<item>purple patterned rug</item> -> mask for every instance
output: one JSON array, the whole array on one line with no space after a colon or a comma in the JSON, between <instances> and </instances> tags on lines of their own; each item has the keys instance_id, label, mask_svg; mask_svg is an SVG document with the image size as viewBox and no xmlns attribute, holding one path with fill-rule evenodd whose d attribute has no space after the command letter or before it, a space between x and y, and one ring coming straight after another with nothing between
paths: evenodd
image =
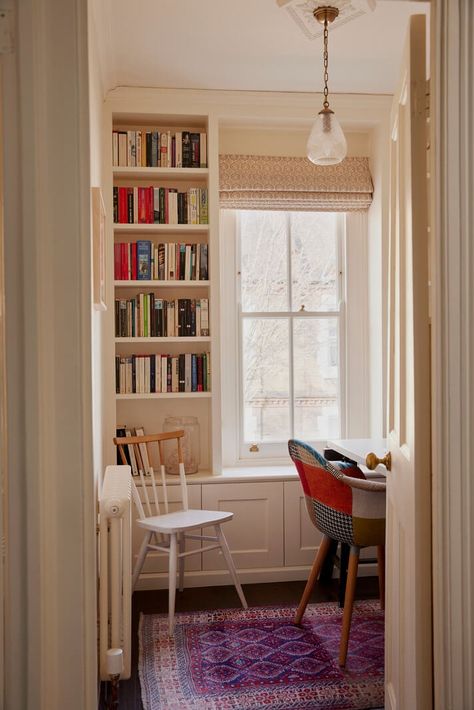
<instances>
[{"instance_id":1,"label":"purple patterned rug","mask_svg":"<svg viewBox=\"0 0 474 710\"><path fill-rule=\"evenodd\" d=\"M144 710L185 710L189 708L202 710L253 709L284 710L307 709L359 710L384 706L384 618L378 601L355 602L346 667L343 671L338 667L338 657L342 612L336 603L309 604L301 628L292 624L295 606L260 607L176 614L175 638L168 638L168 615L141 615L139 637L140 647L139 670Z\"/></svg>"}]
</instances>

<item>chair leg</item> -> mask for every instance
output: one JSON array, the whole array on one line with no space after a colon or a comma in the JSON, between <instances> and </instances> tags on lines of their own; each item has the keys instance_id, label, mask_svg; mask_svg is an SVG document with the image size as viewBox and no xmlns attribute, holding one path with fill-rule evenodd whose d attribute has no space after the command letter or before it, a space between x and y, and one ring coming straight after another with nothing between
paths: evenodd
<instances>
[{"instance_id":1,"label":"chair leg","mask_svg":"<svg viewBox=\"0 0 474 710\"><path fill-rule=\"evenodd\" d=\"M347 579L347 574L349 557L350 547L347 543L340 543L340 568L339 591L339 604L340 608L344 608L344 602Z\"/></svg>"},{"instance_id":2,"label":"chair leg","mask_svg":"<svg viewBox=\"0 0 474 710\"><path fill-rule=\"evenodd\" d=\"M179 591L182 592L184 587L184 575L185 557L178 557L179 579ZM178 537L178 547L180 555L185 552L185 538L184 533L180 533Z\"/></svg>"},{"instance_id":3,"label":"chair leg","mask_svg":"<svg viewBox=\"0 0 474 710\"><path fill-rule=\"evenodd\" d=\"M357 576L360 549L356 546L352 546L350 551L348 573L347 578L341 636L339 659L339 666L344 667L346 662L352 615L353 605Z\"/></svg>"},{"instance_id":4,"label":"chair leg","mask_svg":"<svg viewBox=\"0 0 474 710\"><path fill-rule=\"evenodd\" d=\"M299 625L301 621L310 598L316 581L320 572L327 555L330 549L332 541L328 536L324 535L322 539L317 553L300 602L294 619L294 623Z\"/></svg>"},{"instance_id":5,"label":"chair leg","mask_svg":"<svg viewBox=\"0 0 474 710\"><path fill-rule=\"evenodd\" d=\"M148 545L153 534L153 531L146 531L142 542L140 548L135 565L133 570L132 579L132 593L135 588L139 576L145 560L148 549Z\"/></svg>"},{"instance_id":6,"label":"chair leg","mask_svg":"<svg viewBox=\"0 0 474 710\"><path fill-rule=\"evenodd\" d=\"M215 528L216 535L233 582L241 602L244 609L248 608L245 596L240 583L232 556L225 537L220 525L216 525Z\"/></svg>"},{"instance_id":7,"label":"chair leg","mask_svg":"<svg viewBox=\"0 0 474 710\"><path fill-rule=\"evenodd\" d=\"M168 605L169 609L169 635L173 636L174 626L175 598L176 592L177 559L177 536L175 532L170 535L169 562L169 601Z\"/></svg>"},{"instance_id":8,"label":"chair leg","mask_svg":"<svg viewBox=\"0 0 474 710\"><path fill-rule=\"evenodd\" d=\"M381 609L384 610L385 606L385 546L380 544L377 548L378 569L379 585L379 593L380 597Z\"/></svg>"}]
</instances>

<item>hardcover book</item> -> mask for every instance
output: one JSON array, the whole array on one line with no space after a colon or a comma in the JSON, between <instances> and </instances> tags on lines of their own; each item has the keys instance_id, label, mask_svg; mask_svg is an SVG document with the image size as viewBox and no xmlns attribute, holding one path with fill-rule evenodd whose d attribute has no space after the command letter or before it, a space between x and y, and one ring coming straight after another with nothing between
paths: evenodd
<instances>
[{"instance_id":1,"label":"hardcover book","mask_svg":"<svg viewBox=\"0 0 474 710\"><path fill-rule=\"evenodd\" d=\"M151 280L151 241L139 240L137 242L137 280Z\"/></svg>"}]
</instances>

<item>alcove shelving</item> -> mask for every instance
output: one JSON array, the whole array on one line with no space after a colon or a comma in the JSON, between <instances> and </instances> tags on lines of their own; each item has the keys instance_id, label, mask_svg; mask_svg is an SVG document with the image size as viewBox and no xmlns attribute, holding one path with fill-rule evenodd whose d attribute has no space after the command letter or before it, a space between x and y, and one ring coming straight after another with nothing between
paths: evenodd
<instances>
[{"instance_id":1,"label":"alcove shelving","mask_svg":"<svg viewBox=\"0 0 474 710\"><path fill-rule=\"evenodd\" d=\"M113 243L111 272L114 297L114 327L113 348L115 355L115 427L143 427L146 433L161 432L166 416L196 416L200 426L201 471L212 471L212 390L214 342L211 286L214 272L211 251L210 171L208 167L209 126L207 116L181 113L115 111L111 109L108 140L112 142L110 175ZM164 381L156 369L161 358L177 367L185 362L193 362L192 391L178 391L170 373ZM186 157L184 136L200 136L198 152ZM165 336L157 328L153 307L157 302L164 305L164 320ZM138 392L138 358L145 362L146 376ZM180 273L179 245L191 247L185 270L183 258ZM126 337L121 337L116 330L121 307L126 325ZM158 269L165 251L167 260L164 278L156 278ZM151 135L158 136L158 152L152 153L148 141ZM186 159L195 161L193 167L172 167ZM130 368L127 375L127 391L123 391L125 378L121 366ZM173 163L165 166L146 165L153 160ZM149 257L143 257L143 244L149 244ZM168 140L164 153L161 149L160 136ZM123 140L120 162L119 166L118 140ZM182 328L197 335L181 335ZM174 263L174 251L167 251L172 245L178 255ZM197 361L200 368L198 382ZM145 275L141 270L145 262Z\"/></svg>"}]
</instances>

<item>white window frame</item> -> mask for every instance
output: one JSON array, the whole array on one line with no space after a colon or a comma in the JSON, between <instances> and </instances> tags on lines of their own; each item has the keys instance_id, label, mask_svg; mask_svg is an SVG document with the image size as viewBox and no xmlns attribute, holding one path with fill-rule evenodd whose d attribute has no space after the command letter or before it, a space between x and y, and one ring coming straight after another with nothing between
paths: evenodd
<instances>
[{"instance_id":1,"label":"white window frame","mask_svg":"<svg viewBox=\"0 0 474 710\"><path fill-rule=\"evenodd\" d=\"M338 234L340 271L339 278L340 309L330 314L339 318L339 369L340 438L368 436L369 420L369 377L370 365L368 357L368 266L367 213L347 213L340 221L346 227ZM239 311L240 285L238 279L240 262L238 248L238 211L223 209L220 215L220 267L221 361L222 461L224 467L284 464L290 462L286 445L258 444L259 451L246 451L241 445L242 420L241 355L241 339ZM314 441L314 445L322 449L326 446L327 441ZM307 316L320 316L322 312L307 312ZM264 313L265 317L271 317L276 315Z\"/></svg>"}]
</instances>

